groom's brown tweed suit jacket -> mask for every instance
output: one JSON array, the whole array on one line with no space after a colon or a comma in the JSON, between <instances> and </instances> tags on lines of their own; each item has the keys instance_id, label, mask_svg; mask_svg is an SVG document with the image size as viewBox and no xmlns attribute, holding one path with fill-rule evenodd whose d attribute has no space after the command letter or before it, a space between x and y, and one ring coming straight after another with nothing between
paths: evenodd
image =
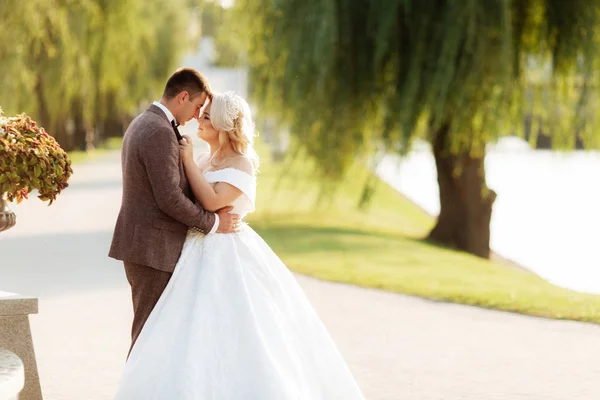
<instances>
[{"instance_id":1,"label":"groom's brown tweed suit jacket","mask_svg":"<svg viewBox=\"0 0 600 400\"><path fill-rule=\"evenodd\" d=\"M151 105L147 110L133 120L125 133L121 156L123 180L122 202L115 229L109 256L116 259L151 267L162 271L173 272L184 243L188 227L195 227L204 233L208 233L214 225L215 215L195 205L180 157L179 147L172 127L163 111L155 105Z\"/></svg>"},{"instance_id":2,"label":"groom's brown tweed suit jacket","mask_svg":"<svg viewBox=\"0 0 600 400\"><path fill-rule=\"evenodd\" d=\"M115 229L109 256L124 262L126 275L131 286L134 314L131 349L168 282L182 251L188 227L194 227L206 234L211 230L215 222L215 215L195 205L180 157L179 147L172 127L163 111L152 104L147 110L133 120L125 133L121 157L123 180L122 202Z\"/></svg>"}]
</instances>

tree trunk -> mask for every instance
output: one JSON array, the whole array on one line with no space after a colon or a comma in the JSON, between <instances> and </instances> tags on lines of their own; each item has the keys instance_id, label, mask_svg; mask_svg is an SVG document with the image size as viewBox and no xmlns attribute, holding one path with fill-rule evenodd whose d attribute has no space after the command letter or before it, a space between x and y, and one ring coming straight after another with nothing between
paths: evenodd
<instances>
[{"instance_id":1,"label":"tree trunk","mask_svg":"<svg viewBox=\"0 0 600 400\"><path fill-rule=\"evenodd\" d=\"M42 76L40 74L36 77L35 92L37 104L38 125L42 127L47 130L48 134L53 135L50 124L50 116L47 103L45 99L44 92L44 84Z\"/></svg>"},{"instance_id":2,"label":"tree trunk","mask_svg":"<svg viewBox=\"0 0 600 400\"><path fill-rule=\"evenodd\" d=\"M73 129L74 147L82 151L90 151L94 149L94 145L93 141L94 137L94 132L89 123L84 117L83 102L82 98L74 98L72 105Z\"/></svg>"},{"instance_id":3,"label":"tree trunk","mask_svg":"<svg viewBox=\"0 0 600 400\"><path fill-rule=\"evenodd\" d=\"M72 105L73 131L75 146L78 150L85 151L87 150L87 142L86 138L87 134L84 123L83 108L80 102L81 100L77 98L74 98Z\"/></svg>"},{"instance_id":4,"label":"tree trunk","mask_svg":"<svg viewBox=\"0 0 600 400\"><path fill-rule=\"evenodd\" d=\"M55 124L53 125L53 129L55 133L55 138L59 143L62 149L68 152L69 151L75 150L74 137L73 139L72 131L70 131L67 122L66 117L59 117Z\"/></svg>"},{"instance_id":5,"label":"tree trunk","mask_svg":"<svg viewBox=\"0 0 600 400\"><path fill-rule=\"evenodd\" d=\"M121 119L120 120L119 115L111 114L107 116L104 122L105 132L105 138L123 137L124 132L124 126Z\"/></svg>"},{"instance_id":6,"label":"tree trunk","mask_svg":"<svg viewBox=\"0 0 600 400\"><path fill-rule=\"evenodd\" d=\"M115 92L109 92L106 96L106 101L107 109L106 116L104 120L104 138L122 137L124 133L124 127L120 111L117 106L117 97Z\"/></svg>"},{"instance_id":7,"label":"tree trunk","mask_svg":"<svg viewBox=\"0 0 600 400\"><path fill-rule=\"evenodd\" d=\"M48 134L54 137L61 147L66 151L72 150L72 141L67 131L64 119L59 116L52 116L50 112L50 108L45 96L45 82L41 74L38 74L36 80L35 89L34 87L37 104L37 123L46 130Z\"/></svg>"},{"instance_id":8,"label":"tree trunk","mask_svg":"<svg viewBox=\"0 0 600 400\"><path fill-rule=\"evenodd\" d=\"M449 147L448 138L449 126L444 126L437 132L433 145L433 149L438 177L440 200L440 213L435 226L428 236L429 240L485 258L490 258L490 223L493 203L497 194L486 186L484 162L485 158L485 153L479 158L475 158L467 154L453 155L448 151Z\"/></svg>"}]
</instances>

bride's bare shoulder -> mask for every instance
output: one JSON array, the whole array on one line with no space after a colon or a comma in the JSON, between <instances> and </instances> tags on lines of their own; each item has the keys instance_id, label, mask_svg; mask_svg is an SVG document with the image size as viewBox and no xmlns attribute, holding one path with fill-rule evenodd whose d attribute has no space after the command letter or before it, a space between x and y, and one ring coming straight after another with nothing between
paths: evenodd
<instances>
[{"instance_id":1,"label":"bride's bare shoulder","mask_svg":"<svg viewBox=\"0 0 600 400\"><path fill-rule=\"evenodd\" d=\"M250 175L250 176L254 176L256 172L255 164L253 160L249 157L245 156L240 156L231 159L222 167L227 168L233 168L244 172Z\"/></svg>"}]
</instances>

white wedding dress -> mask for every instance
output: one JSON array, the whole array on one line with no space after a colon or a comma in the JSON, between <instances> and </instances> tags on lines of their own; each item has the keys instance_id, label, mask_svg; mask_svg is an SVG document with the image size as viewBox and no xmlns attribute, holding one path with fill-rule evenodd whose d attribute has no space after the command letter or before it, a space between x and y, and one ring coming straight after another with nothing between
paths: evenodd
<instances>
[{"instance_id":1,"label":"white wedding dress","mask_svg":"<svg viewBox=\"0 0 600 400\"><path fill-rule=\"evenodd\" d=\"M356 400L364 398L352 375L326 329L291 273L265 242L248 226L243 224L239 233L205 235L189 231L181 256L170 281L146 323L126 363L116 397L120 400ZM244 194L234 202L232 212L243 216L255 210L256 179L241 170L227 168L222 170L204 172L207 182L226 182L240 189Z\"/></svg>"}]
</instances>

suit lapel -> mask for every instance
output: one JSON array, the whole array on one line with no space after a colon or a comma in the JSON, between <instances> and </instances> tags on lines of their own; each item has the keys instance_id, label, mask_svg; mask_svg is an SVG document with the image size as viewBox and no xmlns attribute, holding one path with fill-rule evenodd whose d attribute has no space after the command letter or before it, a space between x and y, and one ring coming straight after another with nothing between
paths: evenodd
<instances>
[{"instance_id":1,"label":"suit lapel","mask_svg":"<svg viewBox=\"0 0 600 400\"><path fill-rule=\"evenodd\" d=\"M153 104L151 104L147 109L146 111L154 113L158 115L170 126L172 126L171 125L165 113L157 106Z\"/></svg>"}]
</instances>

